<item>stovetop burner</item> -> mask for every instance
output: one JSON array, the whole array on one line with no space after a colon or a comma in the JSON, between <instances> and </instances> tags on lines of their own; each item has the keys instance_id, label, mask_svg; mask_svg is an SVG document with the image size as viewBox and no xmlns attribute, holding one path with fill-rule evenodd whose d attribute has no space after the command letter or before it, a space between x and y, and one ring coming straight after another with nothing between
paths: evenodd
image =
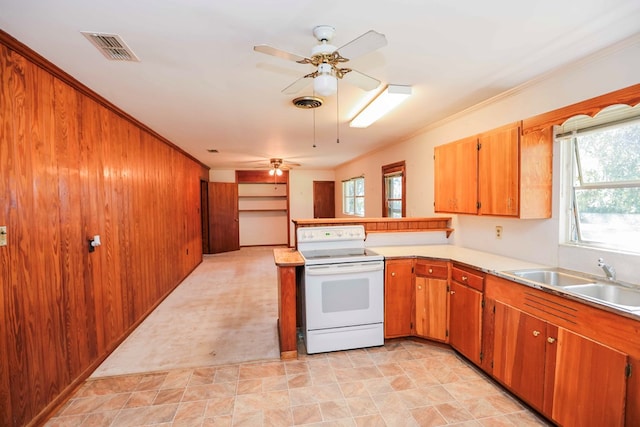
<instances>
[{"instance_id":1,"label":"stovetop burner","mask_svg":"<svg viewBox=\"0 0 640 427\"><path fill-rule=\"evenodd\" d=\"M364 247L365 232L363 226L335 226L333 227L316 227L302 228L298 229L298 249L305 260L306 265L334 264L343 263L350 263L370 261L380 261L384 259L383 256L378 254L371 250Z\"/></svg>"},{"instance_id":2,"label":"stovetop burner","mask_svg":"<svg viewBox=\"0 0 640 427\"><path fill-rule=\"evenodd\" d=\"M304 258L309 261L314 260L329 260L341 258L353 259L358 258L380 257L380 255L370 249L362 248L353 248L349 249L338 249L316 250L305 251L301 252Z\"/></svg>"}]
</instances>

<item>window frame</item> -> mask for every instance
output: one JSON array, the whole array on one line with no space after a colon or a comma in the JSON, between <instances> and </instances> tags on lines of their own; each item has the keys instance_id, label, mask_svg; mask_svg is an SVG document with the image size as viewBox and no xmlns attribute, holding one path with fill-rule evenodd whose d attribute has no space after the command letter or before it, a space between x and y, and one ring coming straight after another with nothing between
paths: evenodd
<instances>
[{"instance_id":1,"label":"window frame","mask_svg":"<svg viewBox=\"0 0 640 427\"><path fill-rule=\"evenodd\" d=\"M569 245L587 248L605 250L622 253L640 253L640 249L631 249L625 246L616 245L613 241L597 241L586 239L582 232L577 195L579 191L585 190L608 189L612 190L624 188L640 188L640 179L630 180L606 180L589 182L584 179L578 137L587 133L602 132L625 125L631 122L640 122L640 115L637 108L630 107L617 112L613 109L612 118L607 120L607 112L603 112L602 116L598 116L599 122L595 118L577 119L574 125L571 121L565 122L564 126L556 128L555 137L556 141L563 143L562 150L563 161L562 176L565 195L563 203L565 215L561 219L566 231L562 242ZM573 127L571 131L566 131L566 127Z\"/></svg>"},{"instance_id":2,"label":"window frame","mask_svg":"<svg viewBox=\"0 0 640 427\"><path fill-rule=\"evenodd\" d=\"M381 169L382 175L382 217L389 217L389 210L388 208L390 200L401 200L401 217L406 218L406 161L400 161L387 165L383 165ZM395 176L399 174L402 178L402 192L401 199L387 199L388 192L387 185L387 177Z\"/></svg>"},{"instance_id":3,"label":"window frame","mask_svg":"<svg viewBox=\"0 0 640 427\"><path fill-rule=\"evenodd\" d=\"M365 178L363 175L358 177L353 177L342 181L342 213L345 215L349 215L353 216L364 217L365 211ZM345 190L345 185L353 185L353 196L348 196ZM353 211L348 211L347 208L348 204L346 199L353 198ZM357 183L360 179L362 182L362 194L356 194L356 189L358 188ZM358 202L357 204L358 199L362 199L362 213L357 211Z\"/></svg>"}]
</instances>

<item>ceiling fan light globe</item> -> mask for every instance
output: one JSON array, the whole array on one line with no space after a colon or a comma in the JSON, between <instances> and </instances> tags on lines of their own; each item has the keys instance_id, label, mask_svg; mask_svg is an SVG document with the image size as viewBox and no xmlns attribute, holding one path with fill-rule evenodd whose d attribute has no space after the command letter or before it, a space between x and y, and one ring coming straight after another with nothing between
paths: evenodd
<instances>
[{"instance_id":1,"label":"ceiling fan light globe","mask_svg":"<svg viewBox=\"0 0 640 427\"><path fill-rule=\"evenodd\" d=\"M278 176L282 176L283 174L282 170L280 169L275 169L275 174Z\"/></svg>"},{"instance_id":2,"label":"ceiling fan light globe","mask_svg":"<svg viewBox=\"0 0 640 427\"><path fill-rule=\"evenodd\" d=\"M276 170L274 169L270 169L269 171L269 175L272 176L274 176Z\"/></svg>"},{"instance_id":3,"label":"ceiling fan light globe","mask_svg":"<svg viewBox=\"0 0 640 427\"><path fill-rule=\"evenodd\" d=\"M313 81L314 88L314 92L322 96L328 96L334 94L337 90L337 81L336 77L332 75L327 73L328 74L320 74L314 78L314 83Z\"/></svg>"}]
</instances>

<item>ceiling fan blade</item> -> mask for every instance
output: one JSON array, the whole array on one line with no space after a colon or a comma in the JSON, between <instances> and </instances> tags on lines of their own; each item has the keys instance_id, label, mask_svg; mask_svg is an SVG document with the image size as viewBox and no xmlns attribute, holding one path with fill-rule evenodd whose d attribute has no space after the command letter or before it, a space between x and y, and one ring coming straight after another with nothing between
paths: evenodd
<instances>
[{"instance_id":1,"label":"ceiling fan blade","mask_svg":"<svg viewBox=\"0 0 640 427\"><path fill-rule=\"evenodd\" d=\"M290 95L297 93L301 90L303 89L311 83L313 79L309 78L305 78L308 76L303 76L282 90L282 93Z\"/></svg>"},{"instance_id":2,"label":"ceiling fan blade","mask_svg":"<svg viewBox=\"0 0 640 427\"><path fill-rule=\"evenodd\" d=\"M301 165L300 163L290 162L285 160L283 163L283 165L285 168L289 168L289 169L293 167L300 167Z\"/></svg>"},{"instance_id":3,"label":"ceiling fan blade","mask_svg":"<svg viewBox=\"0 0 640 427\"><path fill-rule=\"evenodd\" d=\"M275 56L282 59L298 62L304 63L308 61L308 58L292 53L281 50L268 45L254 45L254 50L258 52L270 55Z\"/></svg>"},{"instance_id":4,"label":"ceiling fan blade","mask_svg":"<svg viewBox=\"0 0 640 427\"><path fill-rule=\"evenodd\" d=\"M372 90L376 88L380 85L381 81L365 74L355 70L351 70L344 75L343 79L349 83L358 87L366 91Z\"/></svg>"},{"instance_id":5,"label":"ceiling fan blade","mask_svg":"<svg viewBox=\"0 0 640 427\"><path fill-rule=\"evenodd\" d=\"M373 51L386 45L387 45L387 40L384 34L379 33L373 30L370 30L357 38L337 49L341 56L350 60L358 57Z\"/></svg>"}]
</instances>

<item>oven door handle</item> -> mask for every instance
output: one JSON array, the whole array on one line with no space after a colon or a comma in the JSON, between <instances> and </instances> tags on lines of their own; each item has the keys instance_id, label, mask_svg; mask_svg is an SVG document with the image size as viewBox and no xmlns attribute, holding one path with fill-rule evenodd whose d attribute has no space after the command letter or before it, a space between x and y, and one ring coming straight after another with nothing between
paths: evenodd
<instances>
[{"instance_id":1,"label":"oven door handle","mask_svg":"<svg viewBox=\"0 0 640 427\"><path fill-rule=\"evenodd\" d=\"M384 269L384 262L379 262L351 263L324 265L314 265L306 267L306 274L314 276L323 275L329 275L348 274L370 272L379 271Z\"/></svg>"}]
</instances>

